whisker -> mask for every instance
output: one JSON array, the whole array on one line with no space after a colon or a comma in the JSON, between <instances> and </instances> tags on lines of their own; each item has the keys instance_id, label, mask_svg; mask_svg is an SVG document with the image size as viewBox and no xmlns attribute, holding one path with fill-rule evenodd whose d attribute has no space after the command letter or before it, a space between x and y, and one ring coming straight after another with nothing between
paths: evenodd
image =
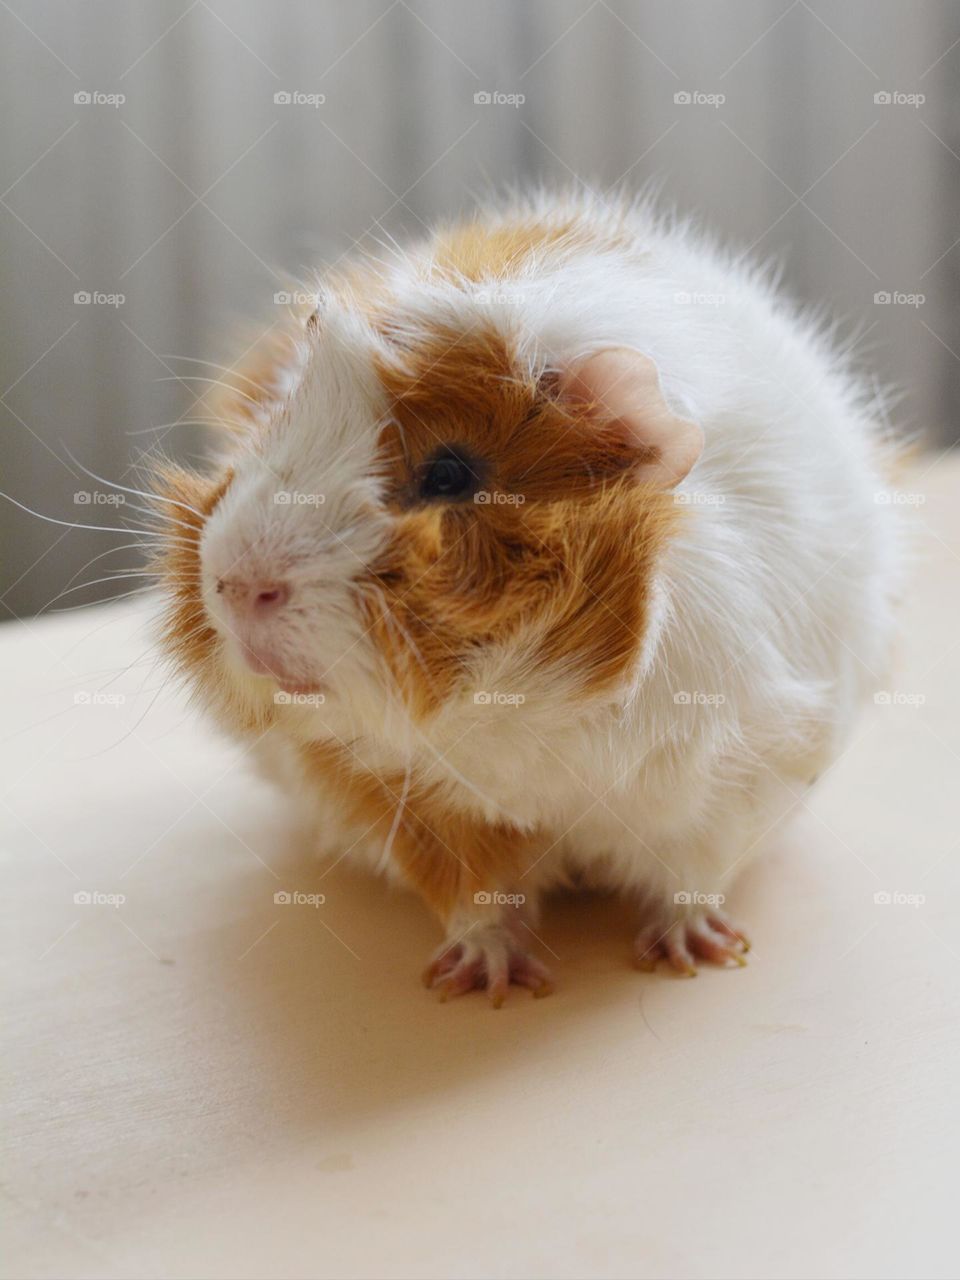
<instances>
[{"instance_id":1,"label":"whisker","mask_svg":"<svg viewBox=\"0 0 960 1280\"><path fill-rule=\"evenodd\" d=\"M418 647L406 629L388 606L382 589L371 583L366 585L367 589L375 592L378 598L382 620L388 625L395 628L405 642L409 651L419 664L425 673L429 675L429 671Z\"/></svg>"},{"instance_id":2,"label":"whisker","mask_svg":"<svg viewBox=\"0 0 960 1280\"><path fill-rule=\"evenodd\" d=\"M202 513L188 504L147 491L138 489L104 478L86 467L76 459L68 447L64 445L64 450L74 463L86 475L114 489L129 493L152 500L159 501L183 508L202 520L204 517Z\"/></svg>"},{"instance_id":3,"label":"whisker","mask_svg":"<svg viewBox=\"0 0 960 1280\"><path fill-rule=\"evenodd\" d=\"M155 645L151 644L148 648L142 651L140 655L125 667L116 670L104 684L99 686L101 692L135 667L142 665L149 656L149 663L150 669L147 678L160 663L162 657L157 653Z\"/></svg>"},{"instance_id":4,"label":"whisker","mask_svg":"<svg viewBox=\"0 0 960 1280\"><path fill-rule=\"evenodd\" d=\"M91 525L62 520L48 516L33 509L20 502L7 493L0 491L0 496L28 514L47 522L73 529L129 534L133 532L145 536L156 538L163 537L160 533L147 529L142 529L135 527L118 527Z\"/></svg>"},{"instance_id":5,"label":"whisker","mask_svg":"<svg viewBox=\"0 0 960 1280\"><path fill-rule=\"evenodd\" d=\"M400 825L410 790L412 770L412 763L408 761L405 771L402 791L397 803L392 821L377 866L378 873L383 873L388 865L397 831Z\"/></svg>"},{"instance_id":6,"label":"whisker","mask_svg":"<svg viewBox=\"0 0 960 1280\"><path fill-rule=\"evenodd\" d=\"M152 432L169 430L181 426L217 426L221 427L233 425L222 418L212 416L201 418L184 418L161 424L157 424L149 427L129 431L125 433L129 438L148 434Z\"/></svg>"},{"instance_id":7,"label":"whisker","mask_svg":"<svg viewBox=\"0 0 960 1280\"><path fill-rule=\"evenodd\" d=\"M69 647L63 655L64 660L76 651L80 646L103 630L106 627L115 624L123 619L117 616L110 616L77 640ZM156 616L151 620L151 624L155 624Z\"/></svg>"},{"instance_id":8,"label":"whisker","mask_svg":"<svg viewBox=\"0 0 960 1280\"><path fill-rule=\"evenodd\" d=\"M164 377L155 379L156 382L163 382L174 381L182 383L192 381L197 381L220 387L232 394L238 395L247 400L257 408L261 410L264 406L252 396L238 388L231 386L222 380L203 377L196 375L186 375L182 376Z\"/></svg>"},{"instance_id":9,"label":"whisker","mask_svg":"<svg viewBox=\"0 0 960 1280\"><path fill-rule=\"evenodd\" d=\"M272 394L266 387L232 367L209 360L169 354L165 355L161 354L160 359L175 360L199 364L218 369L244 381L266 395Z\"/></svg>"},{"instance_id":10,"label":"whisker","mask_svg":"<svg viewBox=\"0 0 960 1280\"><path fill-rule=\"evenodd\" d=\"M136 549L145 550L140 543L126 543L119 546L110 548L93 556L79 569L73 574L66 584L66 586L70 586L80 575L88 570L93 563L117 552L123 550Z\"/></svg>"},{"instance_id":11,"label":"whisker","mask_svg":"<svg viewBox=\"0 0 960 1280\"><path fill-rule=\"evenodd\" d=\"M50 611L52 605L65 596L79 590L86 589L99 584L109 582L118 582L126 579L153 576L144 571L135 571L114 575L110 575L72 586L67 586L38 610L38 615ZM120 597L107 597L111 599Z\"/></svg>"},{"instance_id":12,"label":"whisker","mask_svg":"<svg viewBox=\"0 0 960 1280\"><path fill-rule=\"evenodd\" d=\"M64 607L60 609L45 609L44 613L55 615L60 613L92 608L98 605L110 603L127 599L137 595L143 595L151 591L152 587L141 587L130 591L98 600Z\"/></svg>"},{"instance_id":13,"label":"whisker","mask_svg":"<svg viewBox=\"0 0 960 1280\"><path fill-rule=\"evenodd\" d=\"M77 759L84 760L93 759L106 753L106 751L114 750L133 735L153 708L162 692L166 689L172 678L172 674L162 682L142 715L126 734L116 742L101 750Z\"/></svg>"},{"instance_id":14,"label":"whisker","mask_svg":"<svg viewBox=\"0 0 960 1280\"><path fill-rule=\"evenodd\" d=\"M132 510L156 519L188 530L192 532L198 532L197 526L177 519L168 513L136 504L124 503L125 509Z\"/></svg>"}]
</instances>

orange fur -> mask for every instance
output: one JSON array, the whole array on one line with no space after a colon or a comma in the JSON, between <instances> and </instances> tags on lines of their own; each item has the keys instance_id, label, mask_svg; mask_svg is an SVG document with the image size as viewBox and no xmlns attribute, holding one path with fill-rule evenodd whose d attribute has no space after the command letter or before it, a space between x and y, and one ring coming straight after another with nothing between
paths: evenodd
<instances>
[{"instance_id":1,"label":"orange fur","mask_svg":"<svg viewBox=\"0 0 960 1280\"><path fill-rule=\"evenodd\" d=\"M513 890L521 873L536 860L544 838L522 832L508 823L480 823L466 815L451 811L436 784L415 780L406 788L402 772L381 776L365 770L344 750L330 743L315 743L301 750L308 774L314 774L322 785L334 788L346 814L366 829L374 828L378 837L386 840L395 825L391 854L407 878L441 919L447 921L458 907L474 901L476 893Z\"/></svg>"},{"instance_id":2,"label":"orange fur","mask_svg":"<svg viewBox=\"0 0 960 1280\"><path fill-rule=\"evenodd\" d=\"M649 451L626 441L616 428L588 412L575 412L556 398L552 384L539 385L522 376L514 366L505 340L493 330L459 336L439 330L400 363L379 370L391 402L392 420L383 433L380 447L391 477L393 499L400 511L398 532L373 572L403 625L392 632L386 619L374 625L395 675L424 715L444 701L477 646L502 642L531 622L543 623L543 658L580 671L585 691L597 694L621 678L639 646L645 622L645 587L654 559L674 525L679 511L668 496L633 482L631 471L651 459ZM488 492L520 500L404 509L404 497L423 463L438 445L465 444L486 464ZM421 659L416 662L403 636L413 639Z\"/></svg>"},{"instance_id":3,"label":"orange fur","mask_svg":"<svg viewBox=\"0 0 960 1280\"><path fill-rule=\"evenodd\" d=\"M491 227L479 216L440 230L435 239L431 256L431 270L447 278L461 278L476 282L506 278L531 257L562 248L599 249L630 245L630 236L590 226L581 219L536 220L532 219Z\"/></svg>"}]
</instances>

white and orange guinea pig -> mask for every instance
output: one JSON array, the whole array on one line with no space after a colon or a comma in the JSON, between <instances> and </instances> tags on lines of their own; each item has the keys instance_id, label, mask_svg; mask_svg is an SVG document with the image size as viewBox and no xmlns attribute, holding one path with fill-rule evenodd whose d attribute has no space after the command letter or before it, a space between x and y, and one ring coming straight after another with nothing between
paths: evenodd
<instances>
[{"instance_id":1,"label":"white and orange guinea pig","mask_svg":"<svg viewBox=\"0 0 960 1280\"><path fill-rule=\"evenodd\" d=\"M637 901L636 964L694 974L696 961L741 964L747 941L720 909L731 883L812 780L837 756L889 653L900 558L880 412L818 330L782 301L761 274L641 206L586 197L534 197L446 227L386 261L361 260L321 280L318 306L254 350L218 411L229 427L210 475L166 467L157 479L158 506L169 517L159 565L167 598L163 645L220 724L249 744L266 772L312 808L323 854L356 856L410 884L436 912L446 934L425 975L445 996L483 987L498 1006L512 983L546 994L551 976L535 954L538 898L561 883L605 886Z\"/></svg>"}]
</instances>

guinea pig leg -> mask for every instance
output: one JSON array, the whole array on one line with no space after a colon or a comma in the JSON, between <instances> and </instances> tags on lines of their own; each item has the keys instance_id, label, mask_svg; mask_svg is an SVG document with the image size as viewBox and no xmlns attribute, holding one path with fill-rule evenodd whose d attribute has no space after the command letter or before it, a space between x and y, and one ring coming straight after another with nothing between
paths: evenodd
<instances>
[{"instance_id":1,"label":"guinea pig leg","mask_svg":"<svg viewBox=\"0 0 960 1280\"><path fill-rule=\"evenodd\" d=\"M532 883L522 877L541 850L539 837L506 823L487 823L447 809L432 794L413 791L406 800L403 821L398 825L391 855L409 882L445 924L446 940L429 962L422 979L427 987L438 991L442 1000L476 989L485 989L494 1008L502 1005L511 984L529 988L537 996L547 995L554 989L546 967L529 953L536 937L528 922L536 921L537 896ZM525 892L513 891L521 882Z\"/></svg>"},{"instance_id":2,"label":"guinea pig leg","mask_svg":"<svg viewBox=\"0 0 960 1280\"><path fill-rule=\"evenodd\" d=\"M451 926L448 937L435 954L423 975L424 985L437 990L442 1001L475 989L485 989L494 1008L501 1008L511 984L528 987L536 997L548 996L554 989L549 970L526 950L524 943L511 923L475 920L465 924L462 916Z\"/></svg>"},{"instance_id":3,"label":"guinea pig leg","mask_svg":"<svg viewBox=\"0 0 960 1280\"><path fill-rule=\"evenodd\" d=\"M634 942L635 966L645 972L652 972L661 958L665 958L677 972L690 977L696 976L696 960L701 959L720 966L746 965L745 954L749 949L749 941L740 929L733 925L717 907L695 907L672 919L663 917L641 929Z\"/></svg>"}]
</instances>

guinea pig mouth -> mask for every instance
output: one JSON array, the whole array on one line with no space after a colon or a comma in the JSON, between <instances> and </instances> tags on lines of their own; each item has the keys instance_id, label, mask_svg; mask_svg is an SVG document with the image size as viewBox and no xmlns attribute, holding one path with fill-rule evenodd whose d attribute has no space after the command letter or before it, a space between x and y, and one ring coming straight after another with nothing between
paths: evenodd
<instances>
[{"instance_id":1,"label":"guinea pig mouth","mask_svg":"<svg viewBox=\"0 0 960 1280\"><path fill-rule=\"evenodd\" d=\"M282 692L292 695L307 695L325 693L327 687L323 681L292 674L285 670L283 662L268 650L254 647L245 641L240 640L235 644L245 666L252 673L272 680Z\"/></svg>"}]
</instances>

